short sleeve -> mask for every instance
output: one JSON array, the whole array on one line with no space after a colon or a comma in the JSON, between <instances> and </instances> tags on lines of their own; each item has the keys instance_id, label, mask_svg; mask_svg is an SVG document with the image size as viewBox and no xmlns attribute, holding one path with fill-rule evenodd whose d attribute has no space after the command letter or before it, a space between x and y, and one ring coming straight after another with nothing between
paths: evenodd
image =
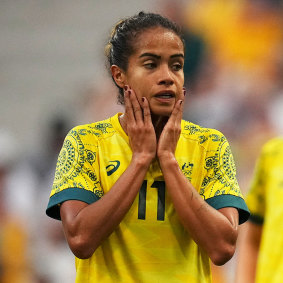
<instances>
[{"instance_id":1,"label":"short sleeve","mask_svg":"<svg viewBox=\"0 0 283 283\"><path fill-rule=\"evenodd\" d=\"M231 148L225 136L217 131L215 133L209 136L210 140L209 146L207 149L204 165L205 176L204 176L201 187L201 194L207 202L216 209L227 207L234 207L238 209L239 213L239 222L240 224L246 221L249 216L249 211L241 192L236 177L236 168Z\"/></svg>"},{"instance_id":2,"label":"short sleeve","mask_svg":"<svg viewBox=\"0 0 283 283\"><path fill-rule=\"evenodd\" d=\"M99 168L97 160L97 145L95 137L93 135L89 135L87 129L76 127L69 132L65 139L61 150L59 154L55 171L53 186L51 192L49 201L46 212L48 216L56 219L60 219L60 204L68 200L79 200L90 204L98 200L103 195L103 191L100 185L99 174Z\"/></svg>"}]
</instances>

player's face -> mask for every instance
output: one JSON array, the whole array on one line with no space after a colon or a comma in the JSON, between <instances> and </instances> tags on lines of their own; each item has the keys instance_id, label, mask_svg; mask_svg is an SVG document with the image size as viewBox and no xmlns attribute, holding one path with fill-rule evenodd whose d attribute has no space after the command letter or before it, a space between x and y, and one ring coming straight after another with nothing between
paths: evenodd
<instances>
[{"instance_id":1,"label":"player's face","mask_svg":"<svg viewBox=\"0 0 283 283\"><path fill-rule=\"evenodd\" d=\"M135 92L140 102L142 97L146 97L149 103L152 114L163 116L168 116L171 114L176 101L182 97L182 93L184 81L183 64L184 66L184 47L180 38L173 31L159 27L149 29L141 33L134 44L135 53L129 57L128 68L125 74L126 78L126 82Z\"/></svg>"}]
</instances>

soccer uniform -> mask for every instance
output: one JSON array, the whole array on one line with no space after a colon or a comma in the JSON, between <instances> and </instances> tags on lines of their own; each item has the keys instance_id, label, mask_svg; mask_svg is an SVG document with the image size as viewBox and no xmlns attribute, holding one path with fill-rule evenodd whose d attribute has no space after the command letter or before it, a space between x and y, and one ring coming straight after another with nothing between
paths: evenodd
<instances>
[{"instance_id":1,"label":"soccer uniform","mask_svg":"<svg viewBox=\"0 0 283 283\"><path fill-rule=\"evenodd\" d=\"M283 224L282 220L283 216L283 138L275 138L266 143L263 148L257 164L253 181L249 192L247 196L247 203L251 212L251 221L263 226L259 255L257 266L256 281L258 283L264 282L275 283L283 283L283 259L282 255L283 247Z\"/></svg>"},{"instance_id":2,"label":"soccer uniform","mask_svg":"<svg viewBox=\"0 0 283 283\"><path fill-rule=\"evenodd\" d=\"M151 164L135 200L130 209L118 227L100 246L89 259L81 260L76 257L77 283L98 282L183 282L211 282L209 258L206 253L199 248L179 221L176 212L168 194L162 173L157 161ZM90 204L98 200L107 193L130 164L132 153L127 136L120 125L118 118L121 112L104 121L76 127L70 131L66 138L58 159L54 182L47 210L47 215L60 220L59 204L67 200L79 200ZM182 130L176 149L175 155L182 172L204 199L212 206L217 209L225 207L234 207L238 209L241 223L247 220L249 213L240 191L235 174L235 166L229 145L225 137L218 131L201 127L189 122L182 120L181 126Z\"/></svg>"}]
</instances>

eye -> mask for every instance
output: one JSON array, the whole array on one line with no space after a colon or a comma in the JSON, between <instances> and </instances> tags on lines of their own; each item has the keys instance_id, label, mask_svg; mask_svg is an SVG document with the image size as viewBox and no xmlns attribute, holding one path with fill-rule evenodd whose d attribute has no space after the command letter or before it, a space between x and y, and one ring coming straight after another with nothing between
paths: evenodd
<instances>
[{"instance_id":1,"label":"eye","mask_svg":"<svg viewBox=\"0 0 283 283\"><path fill-rule=\"evenodd\" d=\"M179 63L175 63L172 65L172 69L175 71L178 71L182 69L183 69L183 65Z\"/></svg>"},{"instance_id":2,"label":"eye","mask_svg":"<svg viewBox=\"0 0 283 283\"><path fill-rule=\"evenodd\" d=\"M158 65L156 63L151 61L148 61L144 63L143 66L148 69L152 69L156 67Z\"/></svg>"}]
</instances>

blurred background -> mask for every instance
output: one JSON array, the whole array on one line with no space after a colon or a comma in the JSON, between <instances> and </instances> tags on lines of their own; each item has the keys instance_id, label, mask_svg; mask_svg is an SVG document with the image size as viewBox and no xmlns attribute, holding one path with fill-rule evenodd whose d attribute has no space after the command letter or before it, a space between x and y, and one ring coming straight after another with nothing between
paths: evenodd
<instances>
[{"instance_id":1,"label":"blurred background","mask_svg":"<svg viewBox=\"0 0 283 283\"><path fill-rule=\"evenodd\" d=\"M113 25L120 19L135 14L141 10L161 13L175 21L183 27L186 43L185 79L187 91L184 118L202 126L216 128L224 133L231 145L237 167L238 178L243 194L247 192L260 147L270 138L283 133L283 49L282 30L283 10L282 0L213 0L182 1L154 0L83 0L79 1L71 0L50 1L36 0L14 1L0 0L0 89L1 93L0 108L1 117L0 124L0 283L65 283L74 282L75 272L74 259L66 244L60 222L48 218L45 213L52 184L57 156L65 136L73 126L106 118L124 109L116 101L117 91L105 66L104 48ZM223 267L214 268L214 283L233 282L235 271L235 257Z\"/></svg>"}]
</instances>

